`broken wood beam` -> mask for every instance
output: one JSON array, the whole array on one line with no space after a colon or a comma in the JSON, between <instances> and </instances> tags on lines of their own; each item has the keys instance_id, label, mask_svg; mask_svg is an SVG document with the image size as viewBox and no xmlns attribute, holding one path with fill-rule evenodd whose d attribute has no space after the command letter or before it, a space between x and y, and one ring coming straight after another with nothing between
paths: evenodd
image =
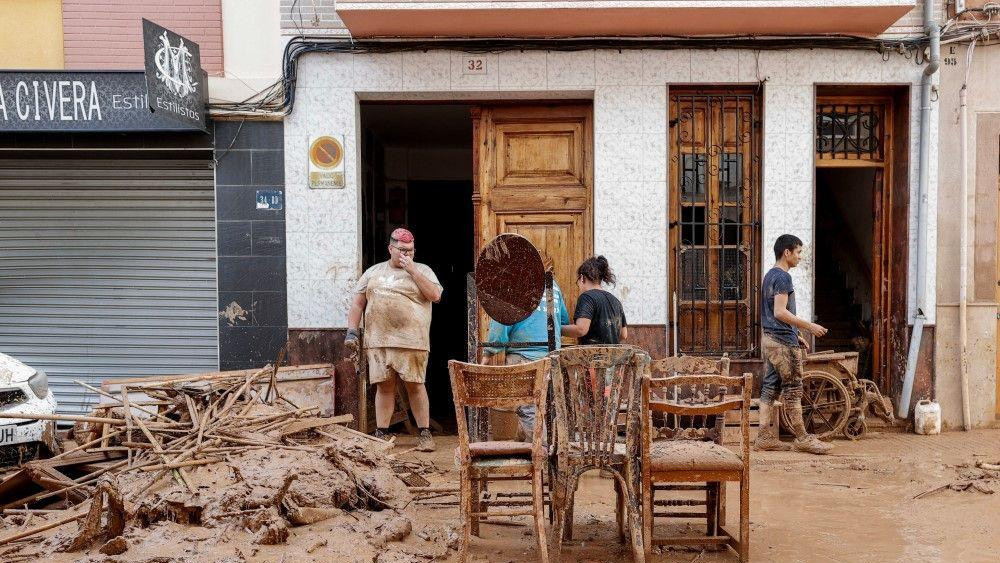
<instances>
[{"instance_id":1,"label":"broken wood beam","mask_svg":"<svg viewBox=\"0 0 1000 563\"><path fill-rule=\"evenodd\" d=\"M52 461L66 457L70 454L78 452L102 441L105 438L102 436L73 448L53 457L48 459L47 461ZM115 430L108 435L109 438L122 433L122 430Z\"/></svg>"},{"instance_id":2,"label":"broken wood beam","mask_svg":"<svg viewBox=\"0 0 1000 563\"><path fill-rule=\"evenodd\" d=\"M38 413L20 413L16 414L10 413L0 413L0 419L48 420L71 422L89 422L114 425L125 425L125 419L86 416L50 414Z\"/></svg>"},{"instance_id":3,"label":"broken wood beam","mask_svg":"<svg viewBox=\"0 0 1000 563\"><path fill-rule=\"evenodd\" d=\"M446 486L440 487L431 486L429 487L409 487L409 491L414 494L433 493L459 493L459 487Z\"/></svg>"},{"instance_id":4,"label":"broken wood beam","mask_svg":"<svg viewBox=\"0 0 1000 563\"><path fill-rule=\"evenodd\" d=\"M177 469L185 467L204 465L221 462L223 458L210 458L206 459L185 461L173 463L169 463L153 465L140 468L140 471L147 472L170 469Z\"/></svg>"},{"instance_id":5,"label":"broken wood beam","mask_svg":"<svg viewBox=\"0 0 1000 563\"><path fill-rule=\"evenodd\" d=\"M384 440L349 427L337 425L331 428L327 431L316 431L321 435L332 438L338 438L335 434L342 434L364 439L383 445L393 445L394 437L389 440ZM328 431L333 433L328 433Z\"/></svg>"},{"instance_id":6,"label":"broken wood beam","mask_svg":"<svg viewBox=\"0 0 1000 563\"><path fill-rule=\"evenodd\" d=\"M64 517L44 524L0 539L0 545L4 545L60 526L66 524L79 520L87 515L86 509L85 511Z\"/></svg>"},{"instance_id":7,"label":"broken wood beam","mask_svg":"<svg viewBox=\"0 0 1000 563\"><path fill-rule=\"evenodd\" d=\"M311 429L338 424L341 424L353 422L354 418L353 414L347 414L343 415L331 417L312 418L304 419L290 423L280 431L281 438L300 432Z\"/></svg>"},{"instance_id":8,"label":"broken wood beam","mask_svg":"<svg viewBox=\"0 0 1000 563\"><path fill-rule=\"evenodd\" d=\"M107 398L114 400L123 405L126 404L127 399L118 398L111 394L89 385L78 380L73 380L74 383ZM175 422L155 412L149 410L135 403L131 403L131 406L141 411L154 417L160 418L168 422Z\"/></svg>"}]
</instances>

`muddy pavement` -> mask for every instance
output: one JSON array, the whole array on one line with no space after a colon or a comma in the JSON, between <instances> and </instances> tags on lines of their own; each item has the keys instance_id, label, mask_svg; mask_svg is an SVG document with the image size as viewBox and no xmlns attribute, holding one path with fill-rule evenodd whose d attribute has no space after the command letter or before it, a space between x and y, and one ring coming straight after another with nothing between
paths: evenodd
<instances>
[{"instance_id":1,"label":"muddy pavement","mask_svg":"<svg viewBox=\"0 0 1000 563\"><path fill-rule=\"evenodd\" d=\"M975 469L976 462L1000 463L1000 430L982 430L965 433L953 432L937 436L872 432L859 442L837 441L834 455L820 457L791 452L753 453L751 484L751 559L760 562L1000 562L1000 472ZM612 482L593 472L584 477L577 497L574 540L564 544L563 561L631 561L629 550L616 539ZM537 561L532 527L527 518L505 518L503 524L482 524L480 538L472 538L471 560L498 562ZM713 552L694 548L654 552L653 561L715 563L738 561L733 551ZM416 455L451 473L428 477L435 485L457 480L453 454L454 439L439 439L439 452ZM419 520L459 522L457 505L417 506ZM739 514L737 488L730 484L728 523L734 525ZM914 496L952 484L918 499ZM402 437L399 448L407 448L409 438ZM962 489L971 480L978 486Z\"/></svg>"},{"instance_id":2,"label":"muddy pavement","mask_svg":"<svg viewBox=\"0 0 1000 563\"><path fill-rule=\"evenodd\" d=\"M858 442L837 441L834 455L819 457L790 452L753 453L751 481L751 558L758 562L1000 562L1000 471L989 468L1000 463L1000 429L930 436L873 432ZM124 555L110 556L91 550L67 554L46 550L45 561L103 563L397 562L454 561L459 518L455 497L447 495L409 502L402 511L341 511L337 516L312 524L291 527L285 540L275 545L258 542L250 529L216 528L163 521L149 527L149 532L130 539L132 548ZM584 477L577 495L574 538L564 544L562 561L603 562L632 560L628 549L616 539L612 482L593 472ZM533 528L527 517L505 518L481 525L482 538L473 538L469 560L508 563L538 561ZM439 451L427 455L411 451L415 438L400 436L393 453L421 470L430 488L457 486L458 473L454 463L455 437L439 437ZM654 552L653 562L716 563L737 562L734 552L688 548ZM736 487L729 485L728 524L735 525L738 512ZM49 533L20 553L56 542L69 526ZM6 518L15 527L37 525L38 520L17 524Z\"/></svg>"}]
</instances>

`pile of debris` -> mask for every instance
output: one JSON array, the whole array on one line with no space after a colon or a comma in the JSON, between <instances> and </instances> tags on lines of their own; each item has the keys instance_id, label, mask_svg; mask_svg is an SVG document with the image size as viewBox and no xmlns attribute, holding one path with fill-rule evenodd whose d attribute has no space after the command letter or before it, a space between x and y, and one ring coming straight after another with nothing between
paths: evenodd
<instances>
[{"instance_id":1,"label":"pile of debris","mask_svg":"<svg viewBox=\"0 0 1000 563\"><path fill-rule=\"evenodd\" d=\"M393 467L392 445L342 425L353 421L353 416L325 417L317 407L297 405L279 395L274 370L269 367L257 371L221 373L134 383L111 393L89 387L111 401L85 417L58 416L76 422L74 437L79 445L52 459L29 462L0 483L0 560L11 563L38 559L71 561L85 553L84 561L247 561L270 546L294 544L297 549L280 552L292 560L327 559L344 548L359 561L385 560L384 542L408 538L413 525L405 513L413 498ZM356 545L334 545L350 537L367 539L367 551ZM448 553L446 531L440 544L431 555L436 558ZM393 560L428 560L427 550ZM404 477L417 477L407 468Z\"/></svg>"},{"instance_id":2,"label":"pile of debris","mask_svg":"<svg viewBox=\"0 0 1000 563\"><path fill-rule=\"evenodd\" d=\"M914 499L919 499L947 490L958 492L971 491L992 495L1000 488L1000 461L990 462L979 460L975 462L954 466L957 472L958 479L952 482L921 493L915 496Z\"/></svg>"}]
</instances>

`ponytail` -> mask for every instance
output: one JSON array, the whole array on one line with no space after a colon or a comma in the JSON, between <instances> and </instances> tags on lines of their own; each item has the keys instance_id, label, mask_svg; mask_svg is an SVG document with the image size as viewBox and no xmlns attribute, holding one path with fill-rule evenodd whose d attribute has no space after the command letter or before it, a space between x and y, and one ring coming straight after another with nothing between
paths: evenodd
<instances>
[{"instance_id":1,"label":"ponytail","mask_svg":"<svg viewBox=\"0 0 1000 563\"><path fill-rule=\"evenodd\" d=\"M582 277L592 283L604 283L612 286L616 284L616 277L612 271L606 258L602 255L588 258L579 267L577 271L577 278Z\"/></svg>"}]
</instances>

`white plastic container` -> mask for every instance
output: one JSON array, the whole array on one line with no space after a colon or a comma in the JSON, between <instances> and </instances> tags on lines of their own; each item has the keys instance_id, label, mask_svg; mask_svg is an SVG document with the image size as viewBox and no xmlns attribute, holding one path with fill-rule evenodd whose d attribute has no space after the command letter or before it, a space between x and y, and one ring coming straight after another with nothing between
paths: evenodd
<instances>
[{"instance_id":1,"label":"white plastic container","mask_svg":"<svg viewBox=\"0 0 1000 563\"><path fill-rule=\"evenodd\" d=\"M915 407L914 416L914 429L917 434L928 435L940 434L941 430L941 413L940 406L936 401L926 400L919 400Z\"/></svg>"}]
</instances>

